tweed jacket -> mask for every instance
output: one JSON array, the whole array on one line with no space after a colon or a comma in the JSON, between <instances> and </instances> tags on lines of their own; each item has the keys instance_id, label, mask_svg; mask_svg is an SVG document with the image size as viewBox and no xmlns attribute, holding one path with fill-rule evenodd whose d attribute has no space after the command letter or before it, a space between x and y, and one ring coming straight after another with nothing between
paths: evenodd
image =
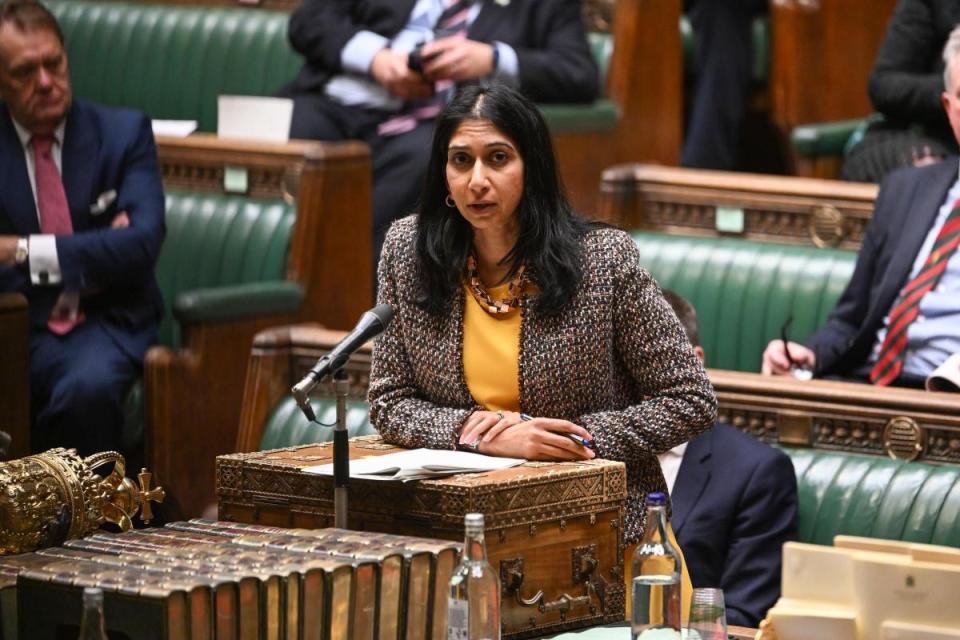
<instances>
[{"instance_id":1,"label":"tweed jacket","mask_svg":"<svg viewBox=\"0 0 960 640\"><path fill-rule=\"evenodd\" d=\"M627 543L637 542L642 535L646 492L667 491L656 455L692 438L712 425L717 410L714 391L679 323L651 276L639 266L638 249L625 232L607 227L590 231L584 238L583 280L566 310L550 317L540 313L530 303L521 307L519 374L521 411L535 416L565 419L583 426L594 436L596 456L626 463L628 494L624 533ZM446 315L433 316L416 305L415 215L396 222L388 233L379 265L379 302L394 306L395 319L374 345L369 395L372 422L386 440L404 447L455 448L459 428L472 411L480 409L469 393L463 372L463 290L457 292Z\"/></svg>"}]
</instances>

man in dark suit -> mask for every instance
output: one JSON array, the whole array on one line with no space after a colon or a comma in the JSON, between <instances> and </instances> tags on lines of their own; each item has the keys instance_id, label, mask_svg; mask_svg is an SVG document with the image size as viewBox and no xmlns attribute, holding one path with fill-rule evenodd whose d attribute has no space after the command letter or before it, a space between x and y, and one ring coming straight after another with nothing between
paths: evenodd
<instances>
[{"instance_id":1,"label":"man in dark suit","mask_svg":"<svg viewBox=\"0 0 960 640\"><path fill-rule=\"evenodd\" d=\"M586 39L578 0L357 0L349 3L324 0L305 0L290 18L289 35L292 46L306 58L297 79L283 91L295 100L290 137L326 140L361 139L372 148L374 253L376 257L391 221L410 212L415 205L429 154L433 118L457 83L480 81L504 81L517 87L538 102L586 102L595 98L599 89L598 72Z\"/></svg>"},{"instance_id":2,"label":"man in dark suit","mask_svg":"<svg viewBox=\"0 0 960 640\"><path fill-rule=\"evenodd\" d=\"M797 532L797 481L792 463L787 455L725 424L718 423L710 430L690 441L658 456L671 496L673 529L684 555L693 587L716 587L723 588L728 624L755 627L779 597L783 543L795 539ZM687 301L671 291L664 291L664 295L673 308L700 358L705 356L698 339L699 329L695 311Z\"/></svg>"},{"instance_id":3,"label":"man in dark suit","mask_svg":"<svg viewBox=\"0 0 960 640\"><path fill-rule=\"evenodd\" d=\"M824 327L818 330L805 345L789 342L789 356L782 340L771 341L763 355L763 373L785 375L798 366L813 368L817 376L869 381L875 384L922 387L925 379L952 354L960 352L960 208L960 183L956 156L931 166L903 168L888 175L881 185L873 215L860 250L854 274ZM960 137L960 29L953 30L944 49L946 87L940 98L955 137Z\"/></svg>"},{"instance_id":4,"label":"man in dark suit","mask_svg":"<svg viewBox=\"0 0 960 640\"><path fill-rule=\"evenodd\" d=\"M72 97L62 34L52 14L32 0L8 0L0 6L0 152L0 290L22 292L30 304L30 372L32 415L32 449L43 450L52 446L76 447L81 454L124 447L122 398L140 371L145 350L154 341L163 306L153 272L164 234L164 201L151 125L142 113L104 108Z\"/></svg>"}]
</instances>

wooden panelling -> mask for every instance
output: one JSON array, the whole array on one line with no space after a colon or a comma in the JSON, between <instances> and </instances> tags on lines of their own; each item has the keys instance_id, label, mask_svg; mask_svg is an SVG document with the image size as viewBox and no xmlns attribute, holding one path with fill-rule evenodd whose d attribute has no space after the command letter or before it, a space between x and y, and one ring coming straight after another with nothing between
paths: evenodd
<instances>
[{"instance_id":1,"label":"wooden panelling","mask_svg":"<svg viewBox=\"0 0 960 640\"><path fill-rule=\"evenodd\" d=\"M604 172L598 216L628 229L651 229L687 235L744 237L749 239L857 249L861 244L866 227L872 215L877 185L804 178L710 171L636 164L611 167ZM742 229L738 231L727 226L731 220L742 219Z\"/></svg>"}]
</instances>

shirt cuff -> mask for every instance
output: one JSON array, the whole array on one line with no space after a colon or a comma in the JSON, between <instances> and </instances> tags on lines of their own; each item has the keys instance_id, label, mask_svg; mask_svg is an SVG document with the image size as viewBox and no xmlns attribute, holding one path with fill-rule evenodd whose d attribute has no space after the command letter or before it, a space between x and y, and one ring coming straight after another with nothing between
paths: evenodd
<instances>
[{"instance_id":1,"label":"shirt cuff","mask_svg":"<svg viewBox=\"0 0 960 640\"><path fill-rule=\"evenodd\" d=\"M518 58L516 52L511 46L501 42L493 42L496 48L499 56L497 68L493 73L493 77L510 85L516 87L518 78Z\"/></svg>"},{"instance_id":2,"label":"shirt cuff","mask_svg":"<svg viewBox=\"0 0 960 640\"><path fill-rule=\"evenodd\" d=\"M62 278L56 244L56 236L51 234L29 235L29 266L31 282L34 285L57 285L61 283Z\"/></svg>"},{"instance_id":3,"label":"shirt cuff","mask_svg":"<svg viewBox=\"0 0 960 640\"><path fill-rule=\"evenodd\" d=\"M390 40L370 31L359 31L350 39L341 51L341 63L345 71L364 74L368 73L373 59L379 51L389 46Z\"/></svg>"}]
</instances>

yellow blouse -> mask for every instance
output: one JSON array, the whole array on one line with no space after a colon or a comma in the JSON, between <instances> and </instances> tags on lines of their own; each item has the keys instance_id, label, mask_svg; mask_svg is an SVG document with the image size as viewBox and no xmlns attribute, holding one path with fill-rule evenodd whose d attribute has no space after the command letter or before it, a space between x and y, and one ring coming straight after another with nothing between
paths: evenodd
<instances>
[{"instance_id":1,"label":"yellow blouse","mask_svg":"<svg viewBox=\"0 0 960 640\"><path fill-rule=\"evenodd\" d=\"M505 314L489 314L476 300L466 285L465 288L463 355L464 374L468 389L476 402L488 410L519 411L519 359L521 314L518 309ZM494 300L507 296L509 283L486 289Z\"/></svg>"}]
</instances>

